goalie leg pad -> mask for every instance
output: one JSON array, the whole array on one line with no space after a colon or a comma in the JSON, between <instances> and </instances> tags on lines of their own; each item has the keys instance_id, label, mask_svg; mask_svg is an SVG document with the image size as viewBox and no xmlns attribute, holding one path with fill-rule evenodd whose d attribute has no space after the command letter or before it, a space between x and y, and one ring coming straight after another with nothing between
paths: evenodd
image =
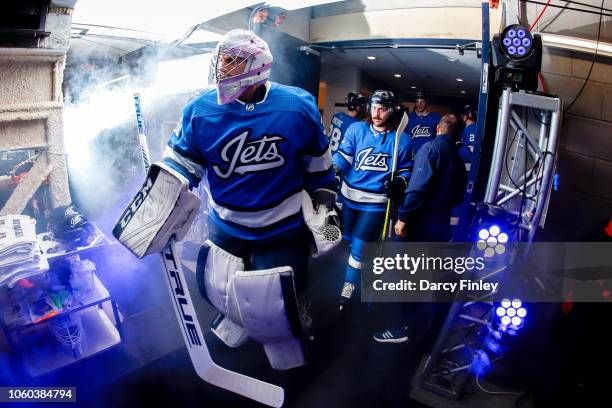
<instances>
[{"instance_id":1,"label":"goalie leg pad","mask_svg":"<svg viewBox=\"0 0 612 408\"><path fill-rule=\"evenodd\" d=\"M235 257L208 240L199 250L196 270L196 279L199 291L203 298L216 308L221 313L211 325L211 331L226 345L233 348L244 344L248 338L246 330L241 326L237 306L232 307L234 319L226 316L230 311L228 295L228 290L231 279L236 271L244 269L244 264L241 258Z\"/></svg>"},{"instance_id":2,"label":"goalie leg pad","mask_svg":"<svg viewBox=\"0 0 612 408\"><path fill-rule=\"evenodd\" d=\"M211 332L217 336L223 343L232 348L239 347L247 341L248 335L246 329L232 320L221 314L219 314L215 319L211 325Z\"/></svg>"},{"instance_id":3,"label":"goalie leg pad","mask_svg":"<svg viewBox=\"0 0 612 408\"><path fill-rule=\"evenodd\" d=\"M184 238L196 216L201 200L189 190L189 183L186 178L162 162L152 163L145 182L139 191L114 227L113 234L123 245L140 258L152 253L161 252L173 235L177 241Z\"/></svg>"},{"instance_id":4,"label":"goalie leg pad","mask_svg":"<svg viewBox=\"0 0 612 408\"><path fill-rule=\"evenodd\" d=\"M215 244L211 241L207 240L204 245L208 249L201 249L199 254L197 274L203 274L201 278L195 277L200 282L204 281L198 285L203 287L203 296L207 300L220 312L234 322L240 325L241 322L239 310L234 298L231 294L231 284L233 276L239 271L244 271L245 267L242 259L231 254Z\"/></svg>"},{"instance_id":5,"label":"goalie leg pad","mask_svg":"<svg viewBox=\"0 0 612 408\"><path fill-rule=\"evenodd\" d=\"M298 311L297 300L291 267L286 266L276 268L254 271L237 271L232 281L232 287L234 296L239 309L242 323L251 338L261 343L272 367L279 370L285 370L301 366L306 364L306 354L303 340L304 334Z\"/></svg>"}]
</instances>

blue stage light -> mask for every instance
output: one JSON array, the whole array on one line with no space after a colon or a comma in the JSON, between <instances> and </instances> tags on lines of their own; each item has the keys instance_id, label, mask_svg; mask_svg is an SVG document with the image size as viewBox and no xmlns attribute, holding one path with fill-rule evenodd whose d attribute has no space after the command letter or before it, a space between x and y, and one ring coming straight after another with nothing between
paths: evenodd
<instances>
[{"instance_id":1,"label":"blue stage light","mask_svg":"<svg viewBox=\"0 0 612 408\"><path fill-rule=\"evenodd\" d=\"M504 299L500 302L495 304L495 315L497 316L498 326L500 331L511 334L515 334L525 323L527 314L527 310L522 301L518 299Z\"/></svg>"},{"instance_id":2,"label":"blue stage light","mask_svg":"<svg viewBox=\"0 0 612 408\"><path fill-rule=\"evenodd\" d=\"M506 56L512 60L521 60L529 56L533 48L533 38L526 28L516 24L507 27L502 33L500 37L501 39L501 50Z\"/></svg>"},{"instance_id":3,"label":"blue stage light","mask_svg":"<svg viewBox=\"0 0 612 408\"><path fill-rule=\"evenodd\" d=\"M489 258L495 256L495 254L502 254L506 252L506 248L504 244L508 243L508 235L502 231L498 225L492 225L487 228L480 229L478 233L478 240L475 247L484 252L485 257Z\"/></svg>"}]
</instances>

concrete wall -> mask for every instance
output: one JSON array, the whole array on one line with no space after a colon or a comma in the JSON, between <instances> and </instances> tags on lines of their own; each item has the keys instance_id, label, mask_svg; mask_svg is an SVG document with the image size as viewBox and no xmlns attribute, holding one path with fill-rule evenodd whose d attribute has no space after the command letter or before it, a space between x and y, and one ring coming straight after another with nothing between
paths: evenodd
<instances>
[{"instance_id":1,"label":"concrete wall","mask_svg":"<svg viewBox=\"0 0 612 408\"><path fill-rule=\"evenodd\" d=\"M481 40L482 20L481 3L476 1L461 1L449 8L448 2L434 1L399 2L395 1L367 2L349 2L329 5L325 8L315 8L315 16L310 23L310 42L320 42L393 38L468 39ZM490 11L491 27L498 27L501 16L501 9Z\"/></svg>"},{"instance_id":2,"label":"concrete wall","mask_svg":"<svg viewBox=\"0 0 612 408\"><path fill-rule=\"evenodd\" d=\"M40 156L32 169L17 187L0 212L1 214L21 213L30 199L44 181L48 181L52 206L62 205L70 202L63 138L63 98L61 88L66 52L69 44L72 10L76 0L51 1L46 21L45 30L51 34L40 44L40 48L0 48L0 128L0 151L36 148L41 150Z\"/></svg>"},{"instance_id":3,"label":"concrete wall","mask_svg":"<svg viewBox=\"0 0 612 408\"><path fill-rule=\"evenodd\" d=\"M558 169L560 173L560 190L552 193L545 232L544 236L557 240L578 240L604 220L612 218L612 59L601 59L595 63L590 79L581 95L565 116L561 135L558 162ZM592 56L564 51L545 50L542 70L549 92L561 96L566 107L573 101L585 81L592 60Z\"/></svg>"},{"instance_id":4,"label":"concrete wall","mask_svg":"<svg viewBox=\"0 0 612 408\"><path fill-rule=\"evenodd\" d=\"M360 90L361 85L360 76L360 70L356 68L335 68L323 65L321 68L321 88L325 88L324 94L320 93L319 104L319 108L324 111L322 117L326 132L329 128L331 119L335 112L347 109L343 108L334 107L334 103L344 103L347 93L351 91Z\"/></svg>"}]
</instances>

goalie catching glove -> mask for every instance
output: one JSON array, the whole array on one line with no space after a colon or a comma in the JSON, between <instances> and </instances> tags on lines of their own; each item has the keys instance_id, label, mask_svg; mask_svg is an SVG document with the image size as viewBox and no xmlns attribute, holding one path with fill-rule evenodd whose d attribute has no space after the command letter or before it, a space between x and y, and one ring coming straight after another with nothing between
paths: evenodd
<instances>
[{"instance_id":1,"label":"goalie catching glove","mask_svg":"<svg viewBox=\"0 0 612 408\"><path fill-rule=\"evenodd\" d=\"M341 225L339 216L340 212L335 204L336 194L330 190L320 189L314 192L314 201L306 191L303 191L302 210L305 222L311 234L312 239L311 252L313 257L325 255L339 245L342 239Z\"/></svg>"},{"instance_id":2,"label":"goalie catching glove","mask_svg":"<svg viewBox=\"0 0 612 408\"><path fill-rule=\"evenodd\" d=\"M197 213L201 200L189 190L189 181L183 176L162 162L156 162L151 165L144 184L123 213L113 229L113 235L134 254L140 258L152 253L160 252L173 235L177 241L184 238L190 227Z\"/></svg>"}]
</instances>

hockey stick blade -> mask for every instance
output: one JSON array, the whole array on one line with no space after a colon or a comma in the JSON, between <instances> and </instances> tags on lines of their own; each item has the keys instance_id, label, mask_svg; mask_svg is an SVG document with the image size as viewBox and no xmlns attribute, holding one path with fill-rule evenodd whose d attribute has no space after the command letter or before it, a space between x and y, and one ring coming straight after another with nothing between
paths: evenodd
<instances>
[{"instance_id":1,"label":"hockey stick blade","mask_svg":"<svg viewBox=\"0 0 612 408\"><path fill-rule=\"evenodd\" d=\"M174 239L171 239L161 254L162 262L175 313L193 365L198 376L208 383L243 396L272 407L281 407L284 401L284 390L280 387L221 367L214 363L205 342L202 330L196 315L176 249Z\"/></svg>"}]
</instances>

